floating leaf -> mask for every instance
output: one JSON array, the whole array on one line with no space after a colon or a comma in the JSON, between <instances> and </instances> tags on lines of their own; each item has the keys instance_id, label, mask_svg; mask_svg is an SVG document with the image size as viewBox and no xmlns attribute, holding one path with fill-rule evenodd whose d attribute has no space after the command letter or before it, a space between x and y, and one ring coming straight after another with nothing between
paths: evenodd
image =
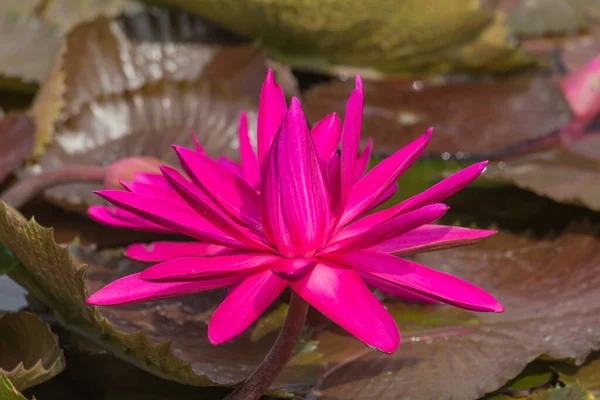
<instances>
[{"instance_id":1,"label":"floating leaf","mask_svg":"<svg viewBox=\"0 0 600 400\"><path fill-rule=\"evenodd\" d=\"M0 372L0 398L4 400L27 400L14 386L7 377L4 373Z\"/></svg>"},{"instance_id":2,"label":"floating leaf","mask_svg":"<svg viewBox=\"0 0 600 400\"><path fill-rule=\"evenodd\" d=\"M243 380L257 367L269 350L276 336L275 331L256 342L250 341L250 331L230 343L218 346L211 345L207 336L207 322L212 310L223 297L224 293L216 292L172 300L132 306L101 309L85 304L89 288L91 293L120 276L142 270L144 266L129 260L115 252L98 252L93 249L72 245L68 248L56 245L52 238L52 230L40 226L33 220L27 223L0 203L0 239L19 259L24 267L13 270L11 276L56 312L59 319L69 330L83 336L96 345L157 376L178 382L197 386L218 385L232 385ZM306 386L313 380L315 364L301 359L287 365L273 387L288 390Z\"/></svg>"},{"instance_id":3,"label":"floating leaf","mask_svg":"<svg viewBox=\"0 0 600 400\"><path fill-rule=\"evenodd\" d=\"M600 149L600 134L594 133L570 141L564 140L555 142L539 150L505 158L491 164L483 176L487 181L512 184L559 202L581 205L597 211L600 210Z\"/></svg>"},{"instance_id":4,"label":"floating leaf","mask_svg":"<svg viewBox=\"0 0 600 400\"><path fill-rule=\"evenodd\" d=\"M10 114L3 116L0 110L0 142L2 145L0 148L0 182L2 182L8 175L21 166L24 161L29 157L33 149L34 133L34 127L32 119L24 114Z\"/></svg>"},{"instance_id":5,"label":"floating leaf","mask_svg":"<svg viewBox=\"0 0 600 400\"><path fill-rule=\"evenodd\" d=\"M50 0L46 1L30 0L3 0L0 5L0 36L3 40L0 44L0 74L16 81L20 80L27 84L39 84L45 79L59 50L61 41L65 34L79 23L93 19L100 15L110 17L115 16L125 11L132 11L141 7L132 0L108 0L101 2L73 0ZM1 81L5 85L11 82ZM19 88L23 88L22 83Z\"/></svg>"},{"instance_id":6,"label":"floating leaf","mask_svg":"<svg viewBox=\"0 0 600 400\"><path fill-rule=\"evenodd\" d=\"M320 347L328 366L321 372L314 394L333 399L438 399L441 393L446 398L461 400L473 399L495 390L520 373L529 362L543 355L556 359L573 359L579 366L591 351L600 347L600 331L596 328L600 316L600 238L587 226L573 226L561 236L539 240L500 233L476 246L423 254L416 257L416 261L471 281L495 295L506 309L503 314L476 314L443 306L411 306L400 303L387 303L388 309L397 319L403 338L399 351L391 356L374 352L340 330L330 330L319 334Z\"/></svg>"},{"instance_id":7,"label":"floating leaf","mask_svg":"<svg viewBox=\"0 0 600 400\"><path fill-rule=\"evenodd\" d=\"M469 153L486 154L498 152L520 143L540 138L563 127L572 117L571 111L561 92L551 79L536 75L477 82L437 84L420 81L405 81L365 82L365 104L363 120L364 136L373 136L377 152L390 154L424 133L430 125L434 127L434 133L426 152L436 154L456 155L459 159ZM304 106L309 120L314 123L332 110L343 116L347 99L354 87L353 82L338 82L316 86L308 92L304 99Z\"/></svg>"},{"instance_id":8,"label":"floating leaf","mask_svg":"<svg viewBox=\"0 0 600 400\"><path fill-rule=\"evenodd\" d=\"M44 144L53 135L53 143L32 172L62 167L69 164L90 165L106 165L119 159L136 155L152 156L174 164L176 157L170 147L172 143L193 146L190 129L195 128L201 142L210 154L234 154L237 147L237 127L239 115L243 109L254 110L266 71L264 54L256 45L242 41L187 14L153 9L147 12L114 20L103 18L78 26L67 36L65 53L60 63L55 66L55 75L46 83L33 107L33 114L38 122L37 140ZM48 198L55 203L80 210L100 201L92 192L97 186L89 184L61 185L46 192Z\"/></svg>"},{"instance_id":9,"label":"floating leaf","mask_svg":"<svg viewBox=\"0 0 600 400\"><path fill-rule=\"evenodd\" d=\"M354 1L340 0L324 2L312 0L249 0L242 2L231 0L147 0L151 2L181 7L242 35L260 40L277 58L298 68L344 74L355 73L358 69L364 75L398 74L416 76L454 71L470 71L503 72L532 64L533 60L521 52L509 32L494 25L502 23L494 15L494 8L489 1L474 2L467 0L449 2L442 0L423 2L415 0L404 1L388 0Z\"/></svg>"},{"instance_id":10,"label":"floating leaf","mask_svg":"<svg viewBox=\"0 0 600 400\"><path fill-rule=\"evenodd\" d=\"M65 363L62 351L59 346L57 337L53 334L48 325L36 316L25 312L6 314L0 317L0 372L10 380L17 390L22 391L52 378L64 369Z\"/></svg>"}]
</instances>

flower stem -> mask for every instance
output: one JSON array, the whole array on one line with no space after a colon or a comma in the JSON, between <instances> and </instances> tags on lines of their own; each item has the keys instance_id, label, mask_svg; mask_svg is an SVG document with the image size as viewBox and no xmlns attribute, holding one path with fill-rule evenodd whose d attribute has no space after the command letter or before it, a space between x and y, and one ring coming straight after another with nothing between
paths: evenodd
<instances>
[{"instance_id":1,"label":"flower stem","mask_svg":"<svg viewBox=\"0 0 600 400\"><path fill-rule=\"evenodd\" d=\"M104 168L95 166L68 166L63 168L44 172L24 178L8 189L0 198L3 201L14 208L19 208L32 199L45 189L61 184L73 182L103 182L105 172Z\"/></svg>"},{"instance_id":2,"label":"flower stem","mask_svg":"<svg viewBox=\"0 0 600 400\"><path fill-rule=\"evenodd\" d=\"M287 315L282 328L274 344L269 353L253 374L237 389L226 398L226 400L255 400L260 398L264 394L280 373L283 368L290 358L300 338L305 321L308 309L308 303L293 291L292 291L290 304Z\"/></svg>"}]
</instances>

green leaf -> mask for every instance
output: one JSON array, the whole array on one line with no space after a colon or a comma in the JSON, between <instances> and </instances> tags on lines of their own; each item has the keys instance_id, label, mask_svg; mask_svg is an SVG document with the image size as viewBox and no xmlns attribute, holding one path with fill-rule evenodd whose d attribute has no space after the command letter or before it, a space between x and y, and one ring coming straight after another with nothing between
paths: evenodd
<instances>
[{"instance_id":1,"label":"green leaf","mask_svg":"<svg viewBox=\"0 0 600 400\"><path fill-rule=\"evenodd\" d=\"M0 242L0 275L7 274L10 270L18 265L19 261L10 251L9 249L4 246Z\"/></svg>"},{"instance_id":2,"label":"green leaf","mask_svg":"<svg viewBox=\"0 0 600 400\"><path fill-rule=\"evenodd\" d=\"M0 372L0 399L7 400L27 400L12 384L8 377L4 373Z\"/></svg>"},{"instance_id":3,"label":"green leaf","mask_svg":"<svg viewBox=\"0 0 600 400\"><path fill-rule=\"evenodd\" d=\"M0 374L9 379L16 389L22 391L33 386L37 385L54 377L64 369L65 363L63 353L59 346L57 337L53 334L48 325L36 316L25 312L6 314L0 317Z\"/></svg>"},{"instance_id":4,"label":"green leaf","mask_svg":"<svg viewBox=\"0 0 600 400\"><path fill-rule=\"evenodd\" d=\"M504 314L474 313L442 305L411 305L387 299L384 303L397 321L403 337L399 350L392 355L373 352L348 334L336 328L322 330L315 338L320 341L319 350L328 366L320 372L317 385L312 392L324 398L347 399L438 399L441 393L445 398L474 399L496 390L518 374L533 360L543 355L555 359L571 359L577 365L583 364L590 352L600 347L600 331L596 328L600 316L600 238L592 226L573 226L561 235L543 239L527 238L500 233L475 246L422 254L413 258L417 262L473 282L493 294L505 307Z\"/></svg>"},{"instance_id":5,"label":"green leaf","mask_svg":"<svg viewBox=\"0 0 600 400\"><path fill-rule=\"evenodd\" d=\"M192 12L244 36L258 39L279 59L296 67L336 74L353 74L359 70L364 75L379 77L385 74L422 75L455 71L502 72L533 64L533 60L521 52L490 4L465 0L456 0L451 3L443 0L430 0L426 3L416 0L336 0L324 2L316 0L246 0L242 2L230 0L149 0L147 2L180 7Z\"/></svg>"},{"instance_id":6,"label":"green leaf","mask_svg":"<svg viewBox=\"0 0 600 400\"><path fill-rule=\"evenodd\" d=\"M207 336L207 323L212 311L223 298L224 293L220 291L177 299L131 306L98 309L85 303L88 291L92 292L123 275L138 272L146 266L126 259L118 252L98 252L94 248L76 246L62 247L53 242L52 229L40 227L33 219L27 223L19 216L8 210L4 203L0 203L0 239L19 259L24 267L13 270L11 277L55 311L60 322L69 330L89 340L95 345L148 372L165 379L196 386L218 385L229 386L244 380L260 363L269 350L277 334L273 332L255 342L250 341L250 330L230 343L218 346L210 345ZM313 381L317 364L303 357L287 366L272 388L284 390L305 387ZM314 350L314 345L302 342L302 347Z\"/></svg>"}]
</instances>

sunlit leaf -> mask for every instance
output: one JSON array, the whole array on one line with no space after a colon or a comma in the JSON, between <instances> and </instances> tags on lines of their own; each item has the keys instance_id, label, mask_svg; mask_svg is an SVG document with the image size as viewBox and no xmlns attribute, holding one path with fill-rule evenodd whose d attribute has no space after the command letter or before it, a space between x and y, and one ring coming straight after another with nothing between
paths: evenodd
<instances>
[{"instance_id":1,"label":"sunlit leaf","mask_svg":"<svg viewBox=\"0 0 600 400\"><path fill-rule=\"evenodd\" d=\"M6 314L0 317L0 374L5 376L9 379L16 389L22 391L50 379L62 371L65 366L65 362L62 351L58 345L58 339L51 331L47 324L36 316L25 312Z\"/></svg>"},{"instance_id":2,"label":"sunlit leaf","mask_svg":"<svg viewBox=\"0 0 600 400\"><path fill-rule=\"evenodd\" d=\"M30 155L33 149L34 133L34 127L32 119L24 114L13 114L3 115L0 110L0 143L2 144L0 148L0 183L11 173L20 166Z\"/></svg>"},{"instance_id":3,"label":"sunlit leaf","mask_svg":"<svg viewBox=\"0 0 600 400\"><path fill-rule=\"evenodd\" d=\"M425 152L431 154L440 154L462 158L471 154L491 154L508 149L518 144L539 138L557 130L570 121L571 111L561 92L552 80L536 74L517 77L477 82L437 84L433 82L415 81L403 81L365 82L365 104L363 120L363 138L374 136L375 152L390 154L426 132L428 127L434 126L434 134ZM310 121L315 122L333 110L343 115L347 99L355 84L350 80L320 85L308 91L303 104Z\"/></svg>"},{"instance_id":4,"label":"sunlit leaf","mask_svg":"<svg viewBox=\"0 0 600 400\"><path fill-rule=\"evenodd\" d=\"M439 0L424 2L416 0L403 1L389 0L338 0L325 2L313 0L247 0L242 2L231 0L148 0L148 2L181 7L242 35L260 40L276 57L299 68L348 75L360 70L362 74L377 77L388 74L419 76L435 73L455 71L473 71L502 72L532 64L533 60L521 52L507 30L494 27L502 22L495 16L493 2L462 0L450 2ZM479 53L470 50L478 47Z\"/></svg>"},{"instance_id":5,"label":"sunlit leaf","mask_svg":"<svg viewBox=\"0 0 600 400\"><path fill-rule=\"evenodd\" d=\"M478 398L501 387L510 379L518 375L528 363L542 355L556 359L572 359L577 364L582 364L590 352L600 346L600 331L596 328L600 315L600 238L588 226L573 226L561 236L542 239L523 238L501 233L475 246L423 254L416 257L417 261L476 283L496 296L506 309L502 314L475 314L445 306L418 306L387 302L388 309L396 318L403 336L399 351L390 356L372 351L340 330L329 330L319 334L320 348L328 365L323 371L313 392L325 398L346 399L439 399L440 393L446 398L465 400Z\"/></svg>"},{"instance_id":6,"label":"sunlit leaf","mask_svg":"<svg viewBox=\"0 0 600 400\"><path fill-rule=\"evenodd\" d=\"M92 248L75 246L62 247L55 244L51 229L41 227L33 220L27 223L0 203L0 239L21 261L22 267L12 271L11 276L39 299L52 308L61 322L71 331L83 336L94 344L153 374L166 379L197 386L218 385L232 385L245 379L263 359L275 339L276 331L255 342L250 341L250 331L228 344L213 346L207 338L207 323L212 311L223 297L223 291L172 300L132 306L100 309L86 304L87 294L96 290L120 276L142 270L144 266L126 259L118 252L99 252ZM285 368L273 387L288 390L307 386L314 378L316 365L312 360L305 362L301 359Z\"/></svg>"},{"instance_id":7,"label":"sunlit leaf","mask_svg":"<svg viewBox=\"0 0 600 400\"><path fill-rule=\"evenodd\" d=\"M53 142L32 172L60 167L66 164L106 165L121 158L143 154L174 163L176 157L170 147L172 143L193 147L191 128L195 129L201 142L210 154L236 155L238 118L242 110L254 111L266 71L264 54L256 45L242 41L187 14L153 9L147 12L112 20L101 18L76 28L67 36L65 53L59 64L55 65L55 74L43 87L33 107L33 113L38 124L36 136L39 143L47 143L52 136ZM47 191L47 197L55 203L80 210L99 200L91 193L97 186L86 184L62 185Z\"/></svg>"},{"instance_id":8,"label":"sunlit leaf","mask_svg":"<svg viewBox=\"0 0 600 400\"><path fill-rule=\"evenodd\" d=\"M490 165L483 176L485 180L502 183L508 183L550 198L559 202L576 204L590 208L596 211L600 210L600 149L600 134L594 133L569 141L557 141L539 150L500 159Z\"/></svg>"},{"instance_id":9,"label":"sunlit leaf","mask_svg":"<svg viewBox=\"0 0 600 400\"><path fill-rule=\"evenodd\" d=\"M0 372L0 398L7 400L27 400L14 386L8 378L4 373Z\"/></svg>"},{"instance_id":10,"label":"sunlit leaf","mask_svg":"<svg viewBox=\"0 0 600 400\"><path fill-rule=\"evenodd\" d=\"M119 14L124 11L130 11L141 8L134 1L128 0L83 1L77 0L49 0L45 1L31 0L3 0L0 5L0 36L3 40L0 44L0 76L4 75L9 81L0 78L0 84L15 86L20 81L26 84L38 84L43 81L50 70L59 50L62 39L76 24L93 19L100 15L111 17ZM21 84L19 88L24 89Z\"/></svg>"}]
</instances>

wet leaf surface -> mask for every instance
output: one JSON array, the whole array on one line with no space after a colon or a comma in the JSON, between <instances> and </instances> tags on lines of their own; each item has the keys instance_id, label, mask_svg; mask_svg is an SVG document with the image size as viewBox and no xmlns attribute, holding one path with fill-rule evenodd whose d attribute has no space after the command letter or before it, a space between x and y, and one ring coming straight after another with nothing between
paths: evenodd
<instances>
[{"instance_id":1,"label":"wet leaf surface","mask_svg":"<svg viewBox=\"0 0 600 400\"><path fill-rule=\"evenodd\" d=\"M0 375L6 376L18 391L22 391L50 379L61 372L65 366L63 353L58 344L58 340L46 323L33 314L22 312L10 313L0 316Z\"/></svg>"},{"instance_id":2,"label":"wet leaf surface","mask_svg":"<svg viewBox=\"0 0 600 400\"><path fill-rule=\"evenodd\" d=\"M108 0L101 3L90 1L66 0L50 0L46 1L28 0L3 0L0 6L0 36L3 40L0 44L0 75L20 81L26 84L40 84L46 77L58 53L64 35L77 24L95 18L100 15L111 17L119 14L124 11L130 11L141 8L134 1L124 0ZM17 89L32 89L20 85ZM11 83L0 79L0 83L7 84Z\"/></svg>"},{"instance_id":3,"label":"wet leaf surface","mask_svg":"<svg viewBox=\"0 0 600 400\"><path fill-rule=\"evenodd\" d=\"M0 203L0 239L21 260L23 267L12 271L11 276L40 300L52 308L67 328L141 369L166 379L182 383L201 386L214 385L232 385L245 379L264 358L276 336L274 332L255 342L250 341L250 331L230 343L219 346L210 345L206 334L208 317L223 297L224 292L215 292L173 300L132 306L99 309L86 304L87 292L91 293L120 276L140 271L144 266L124 258L119 251L101 252L78 246L60 247L53 242L51 230L38 225L33 221L27 223ZM291 390L311 384L316 364L300 357L288 365L273 387Z\"/></svg>"},{"instance_id":4,"label":"wet leaf surface","mask_svg":"<svg viewBox=\"0 0 600 400\"><path fill-rule=\"evenodd\" d=\"M539 75L500 79L486 82L451 83L439 85L420 81L410 81L364 82L365 92L365 105L363 119L363 138L374 137L375 152L390 154L426 132L428 127L434 126L434 134L426 150L427 154L442 154L464 158L470 154L485 155L501 152L523 143L543 137L563 127L571 118L571 111L557 86L548 78ZM347 99L354 87L353 80L335 82L316 86L307 92L303 104L309 120L313 123L333 111L343 116Z\"/></svg>"},{"instance_id":5,"label":"wet leaf surface","mask_svg":"<svg viewBox=\"0 0 600 400\"><path fill-rule=\"evenodd\" d=\"M268 0L251 0L240 3L233 0L149 0L149 2L181 7L240 34L260 40L277 58L301 69L347 75L360 70L362 75L380 78L385 75L394 74L417 76L456 71L503 72L532 65L534 61L520 50L504 26L500 17L494 14L494 1L472 2L468 0L455 1L451 4L443 0L431 0L426 3L415 0L404 1L388 0L339 0L324 2L313 0L272 1Z\"/></svg>"},{"instance_id":6,"label":"wet leaf surface","mask_svg":"<svg viewBox=\"0 0 600 400\"><path fill-rule=\"evenodd\" d=\"M266 71L264 54L255 45L242 41L187 14L153 9L147 12L114 20L103 18L79 26L67 36L64 58L55 67L56 75L44 85L33 107L33 113L39 125L36 133L38 141L45 142L52 136L53 142L32 172L61 167L70 164L105 166L121 158L138 155L152 156L174 164L176 156L170 147L172 143L193 147L191 128L195 129L201 142L209 153L236 156L238 118L242 110L254 110ZM99 187L89 184L62 185L46 191L47 198L58 204L80 210L100 201L91 191Z\"/></svg>"},{"instance_id":7,"label":"wet leaf surface","mask_svg":"<svg viewBox=\"0 0 600 400\"><path fill-rule=\"evenodd\" d=\"M30 155L33 149L34 139L34 125L32 119L26 115L17 113L4 115L0 109L0 182L2 182L8 175L21 166Z\"/></svg>"},{"instance_id":8,"label":"wet leaf surface","mask_svg":"<svg viewBox=\"0 0 600 400\"><path fill-rule=\"evenodd\" d=\"M596 211L600 211L600 144L600 133L593 133L577 138L560 140L534 151L512 157L502 158L491 164L483 175L484 179L493 182L514 184L519 187L550 198L556 201L584 206Z\"/></svg>"},{"instance_id":9,"label":"wet leaf surface","mask_svg":"<svg viewBox=\"0 0 600 400\"><path fill-rule=\"evenodd\" d=\"M419 255L416 261L476 283L496 296L505 307L504 314L475 314L442 306L410 306L400 303L389 303L388 308L397 319L403 338L400 350L391 356L371 351L341 331L329 330L319 335L320 346L329 365L322 371L313 395L331 399L438 399L441 393L447 399L473 399L495 390L520 373L527 364L542 355L557 359L573 359L577 365L583 363L589 353L600 346L600 332L596 329L600 311L600 256L597 251L600 240L588 226L573 226L561 236L538 240L501 233L476 246Z\"/></svg>"}]
</instances>

